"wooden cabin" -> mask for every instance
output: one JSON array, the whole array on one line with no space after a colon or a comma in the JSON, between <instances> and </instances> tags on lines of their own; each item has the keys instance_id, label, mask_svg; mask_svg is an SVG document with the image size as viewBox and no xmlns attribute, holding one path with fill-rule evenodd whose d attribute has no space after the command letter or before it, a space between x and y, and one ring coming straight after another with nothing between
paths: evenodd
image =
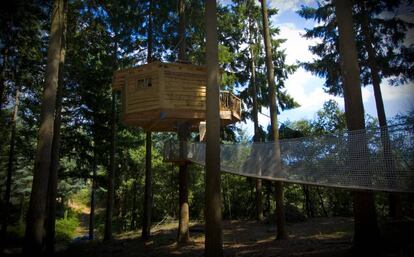
<instances>
[{"instance_id":1,"label":"wooden cabin","mask_svg":"<svg viewBox=\"0 0 414 257\"><path fill-rule=\"evenodd\" d=\"M206 121L206 95L207 71L206 67L180 63L168 63L154 62L142 66L116 71L113 77L113 90L122 91L122 103L123 107L122 118L123 122L127 125L142 127L147 131L176 131L177 125L181 123L188 123L191 130L198 130L200 121ZM223 126L241 120L241 100L229 92L221 92L220 97L220 117Z\"/></svg>"}]
</instances>

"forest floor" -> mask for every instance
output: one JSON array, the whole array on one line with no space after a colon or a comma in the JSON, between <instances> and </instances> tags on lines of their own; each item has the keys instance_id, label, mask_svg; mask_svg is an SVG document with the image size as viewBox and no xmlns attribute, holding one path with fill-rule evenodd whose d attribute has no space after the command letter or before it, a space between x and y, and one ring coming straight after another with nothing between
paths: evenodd
<instances>
[{"instance_id":1,"label":"forest floor","mask_svg":"<svg viewBox=\"0 0 414 257\"><path fill-rule=\"evenodd\" d=\"M232 220L223 222L223 228L224 256L229 257L277 257L349 257L355 255L351 252L353 228L353 220L349 218L314 218L302 223L288 224L289 240L275 240L276 227L254 221ZM176 257L180 256L199 257L204 256L204 227L198 223L193 223L190 229L191 243L180 247L176 243L177 223L169 223L156 226L152 230L151 240L145 242L140 239L140 231L130 232L117 235L109 242L93 241L72 243L66 250L59 253L59 257L81 256L102 257L117 256L134 257ZM378 246L382 253L378 256L414 256L414 232L413 222L382 225L382 232L384 243Z\"/></svg>"}]
</instances>

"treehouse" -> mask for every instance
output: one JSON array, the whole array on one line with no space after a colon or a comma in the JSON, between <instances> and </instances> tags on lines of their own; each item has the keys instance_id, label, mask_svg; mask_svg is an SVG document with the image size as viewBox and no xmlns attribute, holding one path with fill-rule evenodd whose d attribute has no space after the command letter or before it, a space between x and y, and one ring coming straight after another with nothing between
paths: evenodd
<instances>
[{"instance_id":1,"label":"treehouse","mask_svg":"<svg viewBox=\"0 0 414 257\"><path fill-rule=\"evenodd\" d=\"M155 62L137 67L115 71L113 78L113 90L122 91L122 121L127 125L142 127L145 131L176 131L178 124L188 123L190 130L199 130L199 123L206 120L206 95L207 71L206 67L180 63L167 63ZM220 117L222 126L240 121L241 115L241 100L228 91L222 91L220 94Z\"/></svg>"}]
</instances>

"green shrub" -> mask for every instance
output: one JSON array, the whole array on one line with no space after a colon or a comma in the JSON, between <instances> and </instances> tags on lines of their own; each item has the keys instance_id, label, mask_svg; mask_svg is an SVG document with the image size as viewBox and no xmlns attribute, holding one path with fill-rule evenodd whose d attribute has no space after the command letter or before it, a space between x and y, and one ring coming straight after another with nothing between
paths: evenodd
<instances>
[{"instance_id":1,"label":"green shrub","mask_svg":"<svg viewBox=\"0 0 414 257\"><path fill-rule=\"evenodd\" d=\"M7 237L13 240L16 240L24 238L25 230L25 225L23 224L16 224L18 225L8 227L7 230Z\"/></svg>"},{"instance_id":2,"label":"green shrub","mask_svg":"<svg viewBox=\"0 0 414 257\"><path fill-rule=\"evenodd\" d=\"M73 195L70 197L72 201L76 202L76 203L88 206L90 201L90 188L88 187L84 187L78 191Z\"/></svg>"},{"instance_id":3,"label":"green shrub","mask_svg":"<svg viewBox=\"0 0 414 257\"><path fill-rule=\"evenodd\" d=\"M67 242L69 242L73 240L73 239L76 235L76 229L79 225L79 220L75 217L69 217L66 219L58 219L56 222L56 241Z\"/></svg>"}]
</instances>

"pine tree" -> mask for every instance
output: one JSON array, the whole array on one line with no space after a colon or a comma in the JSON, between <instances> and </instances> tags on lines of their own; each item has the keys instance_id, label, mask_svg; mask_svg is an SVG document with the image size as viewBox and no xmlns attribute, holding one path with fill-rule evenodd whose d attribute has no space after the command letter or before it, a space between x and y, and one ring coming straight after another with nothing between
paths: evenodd
<instances>
[{"instance_id":1,"label":"pine tree","mask_svg":"<svg viewBox=\"0 0 414 257\"><path fill-rule=\"evenodd\" d=\"M358 59L361 66L360 71L361 85L365 86L373 83L372 75L376 69L379 76L378 80L387 79L392 85L401 85L413 79L413 69L412 60L409 53L413 52L413 47L404 44L407 32L413 25L396 16L390 19L381 18L383 17L378 15L387 10L391 11L396 9L400 5L401 1L389 1L385 0L379 1L362 0L357 2L366 6L364 11L359 7L353 5L353 12L357 46ZM297 13L305 19L313 19L321 24L306 30L304 37L309 38L320 38L322 41L310 47L310 51L318 57L320 57L310 62L303 62L302 66L316 75L325 78L324 88L326 92L335 95L343 95L338 53L339 45L336 17L332 1L318 2L318 8L304 6ZM372 71L369 66L369 58L373 59L375 55L376 68ZM367 25L371 31L371 44L368 43L366 29ZM368 46L371 45L375 53L368 54ZM380 104L380 100L376 101Z\"/></svg>"},{"instance_id":2,"label":"pine tree","mask_svg":"<svg viewBox=\"0 0 414 257\"><path fill-rule=\"evenodd\" d=\"M372 84L379 123L382 131L382 142L385 160L390 160L390 145L388 137L387 123L380 85L382 79L387 79L392 85L401 85L413 79L413 65L407 54L413 51L413 46L405 46L404 41L408 29L414 25L405 21L397 16L390 19L381 18L380 14L386 10L394 10L400 6L401 1L380 1L360 0L353 6L356 30L358 56L361 66L360 74L362 85ZM342 93L338 60L337 56L338 42L338 36L335 30L337 26L331 3L327 1L324 5L320 4L318 8L303 7L298 14L307 19L314 19L325 23L310 30L304 35L308 38L322 37L323 42L310 48L313 53L321 56L319 60L302 64L305 68L318 75L326 78L325 85L327 92L337 95ZM399 194L391 193L389 197L389 211L390 217L401 218L401 200ZM385 165L390 172L390 178L395 175L391 173L394 169L392 161L386 161Z\"/></svg>"}]
</instances>

